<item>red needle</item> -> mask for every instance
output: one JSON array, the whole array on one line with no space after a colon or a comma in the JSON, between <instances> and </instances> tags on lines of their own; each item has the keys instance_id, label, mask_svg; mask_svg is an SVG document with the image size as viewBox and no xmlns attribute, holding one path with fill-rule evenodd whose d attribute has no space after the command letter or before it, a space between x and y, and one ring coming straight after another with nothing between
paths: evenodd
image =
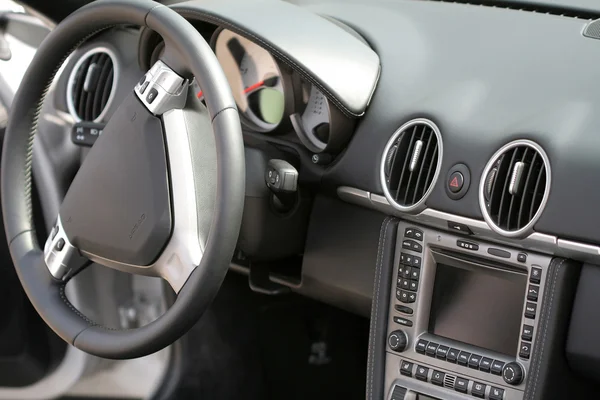
<instances>
[{"instance_id":1,"label":"red needle","mask_svg":"<svg viewBox=\"0 0 600 400\"><path fill-rule=\"evenodd\" d=\"M266 81L262 80L246 88L243 92L245 94L246 94L254 90L259 88L265 84L265 82ZM202 90L201 92L200 90L197 95L198 98L202 98L203 94Z\"/></svg>"}]
</instances>

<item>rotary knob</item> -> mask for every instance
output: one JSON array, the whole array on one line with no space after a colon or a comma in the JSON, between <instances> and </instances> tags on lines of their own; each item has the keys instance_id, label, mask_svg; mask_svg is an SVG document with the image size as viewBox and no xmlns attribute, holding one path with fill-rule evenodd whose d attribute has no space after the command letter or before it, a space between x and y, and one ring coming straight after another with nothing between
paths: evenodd
<instances>
[{"instance_id":1,"label":"rotary knob","mask_svg":"<svg viewBox=\"0 0 600 400\"><path fill-rule=\"evenodd\" d=\"M514 362L510 362L504 366L502 373L503 378L506 383L512 385L516 385L520 384L523 380L524 372L522 367L518 363Z\"/></svg>"},{"instance_id":2,"label":"rotary knob","mask_svg":"<svg viewBox=\"0 0 600 400\"><path fill-rule=\"evenodd\" d=\"M389 335L388 339L388 343L390 347L393 351L400 352L404 351L407 347L408 341L407 337L404 331L400 330L396 330Z\"/></svg>"}]
</instances>

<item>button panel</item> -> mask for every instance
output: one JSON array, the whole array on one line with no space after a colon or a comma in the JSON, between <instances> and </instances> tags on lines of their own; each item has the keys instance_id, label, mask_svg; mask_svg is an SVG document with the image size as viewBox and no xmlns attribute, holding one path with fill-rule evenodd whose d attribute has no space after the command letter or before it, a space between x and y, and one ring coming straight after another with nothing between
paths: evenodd
<instances>
[{"instance_id":1,"label":"button panel","mask_svg":"<svg viewBox=\"0 0 600 400\"><path fill-rule=\"evenodd\" d=\"M479 246L478 244L462 240L457 240L456 244L457 244L458 247L463 248L469 250L475 251L479 250Z\"/></svg>"},{"instance_id":2,"label":"button panel","mask_svg":"<svg viewBox=\"0 0 600 400\"><path fill-rule=\"evenodd\" d=\"M417 298L417 293L419 288L420 270L422 262L422 257L405 252L401 252L400 257L399 264L397 268L396 287L396 299L402 303L407 304L415 303ZM422 230L411 227L407 227L404 231L404 235L401 245L402 249L418 253L423 253L423 244L418 242L423 242L424 235ZM404 317L394 316L394 322L407 327L413 327L413 321ZM414 312L412 308L397 304L395 310L412 318Z\"/></svg>"}]
</instances>

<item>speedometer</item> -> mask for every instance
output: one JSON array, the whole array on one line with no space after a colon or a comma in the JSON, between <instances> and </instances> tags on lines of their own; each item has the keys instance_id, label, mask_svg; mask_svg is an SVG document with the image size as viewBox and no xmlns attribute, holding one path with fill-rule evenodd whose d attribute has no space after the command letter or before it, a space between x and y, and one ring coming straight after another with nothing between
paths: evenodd
<instances>
[{"instance_id":1,"label":"speedometer","mask_svg":"<svg viewBox=\"0 0 600 400\"><path fill-rule=\"evenodd\" d=\"M223 30L218 33L215 43L215 53L226 75L244 123L253 129L264 132L269 132L278 127L284 118L285 112L285 105L284 80L278 64L268 51L247 39L229 30Z\"/></svg>"}]
</instances>

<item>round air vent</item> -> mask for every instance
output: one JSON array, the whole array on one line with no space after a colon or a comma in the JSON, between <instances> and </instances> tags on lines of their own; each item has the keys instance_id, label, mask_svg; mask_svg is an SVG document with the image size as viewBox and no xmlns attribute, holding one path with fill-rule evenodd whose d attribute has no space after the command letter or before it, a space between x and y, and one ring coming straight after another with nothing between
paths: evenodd
<instances>
[{"instance_id":1,"label":"round air vent","mask_svg":"<svg viewBox=\"0 0 600 400\"><path fill-rule=\"evenodd\" d=\"M550 186L550 164L547 156L539 145L529 140L517 140L506 145L496 152L486 166L483 172L480 187L479 197L481 210L486 221L495 232L508 237L516 237L529 233L541 214L548 198Z\"/></svg>"},{"instance_id":2,"label":"round air vent","mask_svg":"<svg viewBox=\"0 0 600 400\"><path fill-rule=\"evenodd\" d=\"M426 119L415 119L403 125L395 132L385 148L381 163L381 181L385 196L390 204L399 211L408 212L420 209L431 192L439 174L442 157L442 143L440 131L434 123Z\"/></svg>"},{"instance_id":3,"label":"round air vent","mask_svg":"<svg viewBox=\"0 0 600 400\"><path fill-rule=\"evenodd\" d=\"M76 121L100 122L105 115L114 94L117 80L115 68L115 56L108 48L96 48L87 52L78 60L70 74L68 82L67 95L67 105L70 113Z\"/></svg>"}]
</instances>

